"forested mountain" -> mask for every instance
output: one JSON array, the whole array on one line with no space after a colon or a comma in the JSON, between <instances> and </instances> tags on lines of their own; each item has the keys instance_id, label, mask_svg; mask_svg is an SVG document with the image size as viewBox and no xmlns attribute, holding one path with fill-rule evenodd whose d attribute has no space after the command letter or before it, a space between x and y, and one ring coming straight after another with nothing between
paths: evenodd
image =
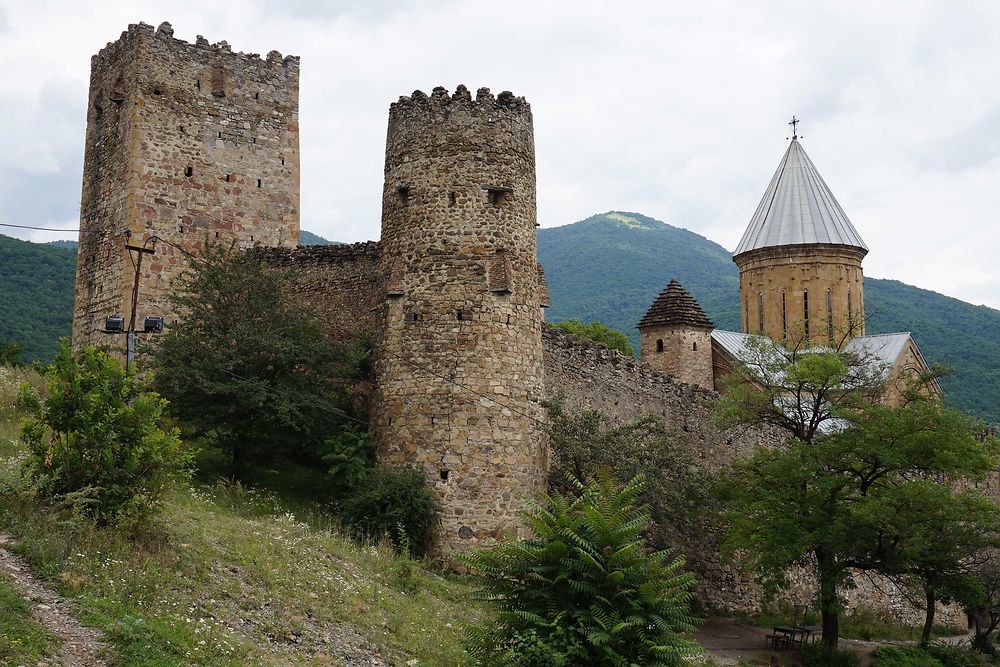
<instances>
[{"instance_id":1,"label":"forested mountain","mask_svg":"<svg viewBox=\"0 0 1000 667\"><path fill-rule=\"evenodd\" d=\"M738 272L729 251L704 237L639 214L609 212L567 226L539 229L539 257L547 275L552 301L545 318L552 322L573 318L586 321L597 319L626 333L638 350L637 322L669 280L675 277L692 293L719 329L740 330ZM956 371L941 382L951 403L992 422L1000 422L1000 311L966 302L891 280L866 278L864 290L869 333L910 331L930 363L939 362Z\"/></svg>"},{"instance_id":2,"label":"forested mountain","mask_svg":"<svg viewBox=\"0 0 1000 667\"><path fill-rule=\"evenodd\" d=\"M635 324L670 279L675 277L696 297L719 329L739 330L738 274L729 251L704 237L639 214L611 212L562 227L539 229L539 255L548 279L553 304L545 316L552 322L568 319L599 320L627 334L637 350L638 339ZM869 333L911 331L928 360L952 367L956 372L942 382L950 402L990 421L1000 421L1000 311L968 303L891 280L865 278ZM14 340L24 343L24 361L50 359L61 336L70 335L76 243L33 244L0 235L0 341ZM304 230L301 239L303 244L331 243Z\"/></svg>"},{"instance_id":3,"label":"forested mountain","mask_svg":"<svg viewBox=\"0 0 1000 667\"><path fill-rule=\"evenodd\" d=\"M23 360L50 359L57 349L60 336L69 336L73 307L76 251L57 245L31 243L0 235L0 342L15 341L23 344Z\"/></svg>"}]
</instances>

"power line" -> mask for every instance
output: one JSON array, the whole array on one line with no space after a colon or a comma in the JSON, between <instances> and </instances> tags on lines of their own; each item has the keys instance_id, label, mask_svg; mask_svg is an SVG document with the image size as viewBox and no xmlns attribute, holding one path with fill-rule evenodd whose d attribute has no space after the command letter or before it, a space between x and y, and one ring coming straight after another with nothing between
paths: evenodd
<instances>
[{"instance_id":1,"label":"power line","mask_svg":"<svg viewBox=\"0 0 1000 667\"><path fill-rule=\"evenodd\" d=\"M80 233L81 229L64 229L41 227L22 225L18 225L7 223L0 223L0 227L6 227L31 230L58 232L67 232ZM99 230L85 230L85 233L97 233Z\"/></svg>"}]
</instances>

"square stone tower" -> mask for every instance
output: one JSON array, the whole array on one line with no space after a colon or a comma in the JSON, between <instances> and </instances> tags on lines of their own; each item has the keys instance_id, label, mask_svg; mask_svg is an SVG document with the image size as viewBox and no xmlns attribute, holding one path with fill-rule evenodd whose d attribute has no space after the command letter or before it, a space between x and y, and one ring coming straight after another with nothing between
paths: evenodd
<instances>
[{"instance_id":1,"label":"square stone tower","mask_svg":"<svg viewBox=\"0 0 1000 667\"><path fill-rule=\"evenodd\" d=\"M73 328L73 346L107 341L99 332L109 314L130 318L134 269L126 244L140 246L154 235L197 255L207 241L239 245L296 246L299 238L299 139L298 116L299 58L272 51L263 59L255 54L233 53L225 41L213 44L199 36L195 45L174 38L170 24L164 22L155 32L151 26L139 22L92 58L81 209L81 216ZM155 254L143 256L136 316L161 315L169 323L176 319L167 299L172 285L186 266L185 254L163 242L155 243Z\"/></svg>"}]
</instances>

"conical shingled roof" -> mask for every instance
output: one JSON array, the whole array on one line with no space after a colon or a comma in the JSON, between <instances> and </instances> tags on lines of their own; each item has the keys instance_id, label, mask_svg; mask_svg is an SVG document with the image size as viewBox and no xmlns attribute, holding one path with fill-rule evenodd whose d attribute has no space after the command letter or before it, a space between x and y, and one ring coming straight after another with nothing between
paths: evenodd
<instances>
[{"instance_id":1,"label":"conical shingled roof","mask_svg":"<svg viewBox=\"0 0 1000 667\"><path fill-rule=\"evenodd\" d=\"M684 325L702 328L714 329L714 325L694 298L676 279L672 279L650 307L638 325L640 329L651 326Z\"/></svg>"},{"instance_id":2,"label":"conical shingled roof","mask_svg":"<svg viewBox=\"0 0 1000 667\"><path fill-rule=\"evenodd\" d=\"M735 255L765 247L819 243L852 246L867 251L867 247L800 144L797 138L793 138L736 250Z\"/></svg>"}]
</instances>

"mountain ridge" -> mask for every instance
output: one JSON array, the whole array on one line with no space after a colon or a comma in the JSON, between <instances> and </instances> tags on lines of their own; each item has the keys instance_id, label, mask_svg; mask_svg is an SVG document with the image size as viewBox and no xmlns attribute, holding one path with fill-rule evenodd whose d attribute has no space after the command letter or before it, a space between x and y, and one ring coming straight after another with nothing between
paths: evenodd
<instances>
[{"instance_id":1,"label":"mountain ridge","mask_svg":"<svg viewBox=\"0 0 1000 667\"><path fill-rule=\"evenodd\" d=\"M738 271L729 250L701 235L637 213L610 211L568 225L539 229L539 259L545 269L552 301L545 318L554 323L565 319L598 320L625 333L637 350L638 339L637 322L669 280L675 277L695 297L718 329L740 331ZM992 389L1000 382L1000 311L894 280L865 277L865 294L868 334L910 331L928 360L953 368L955 373L941 380L949 401L976 416L992 422L1000 422L1000 399Z\"/></svg>"},{"instance_id":2,"label":"mountain ridge","mask_svg":"<svg viewBox=\"0 0 1000 667\"><path fill-rule=\"evenodd\" d=\"M545 316L551 323L569 319L598 320L625 333L638 350L637 322L670 279L675 277L697 300L718 329L740 330L738 274L730 251L698 233L637 213L611 211L563 226L542 228L538 232L539 260L545 268L553 304ZM890 279L866 278L865 286L869 333L911 332L929 361L954 367L955 373L941 381L949 401L974 415L995 423L1000 422L1000 398L993 389L1000 384L1000 311ZM25 361L52 359L60 336L70 335L76 257L74 242L32 243L0 235L0 339L23 342ZM302 244L334 243L303 230Z\"/></svg>"}]
</instances>

